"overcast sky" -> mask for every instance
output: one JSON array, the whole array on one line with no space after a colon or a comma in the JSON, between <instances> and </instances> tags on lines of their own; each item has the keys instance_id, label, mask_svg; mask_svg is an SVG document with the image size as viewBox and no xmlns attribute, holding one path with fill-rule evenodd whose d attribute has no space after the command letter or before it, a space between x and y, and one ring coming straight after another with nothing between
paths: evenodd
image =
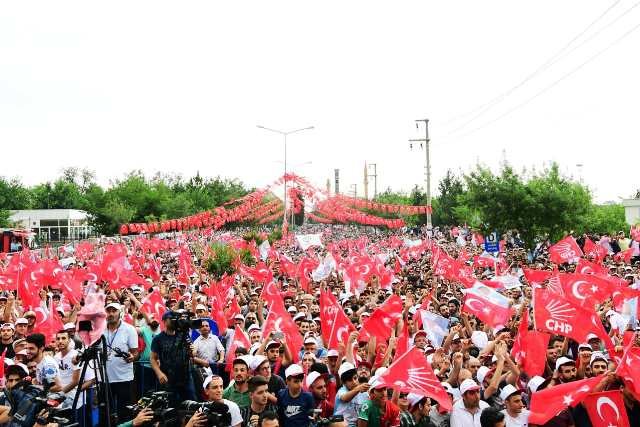
<instances>
[{"instance_id":1,"label":"overcast sky","mask_svg":"<svg viewBox=\"0 0 640 427\"><path fill-rule=\"evenodd\" d=\"M283 137L255 128L257 124L284 130L316 126L289 138L289 165L322 188L336 167L341 170L341 190L346 193L355 182L361 197L364 161L378 164L378 188L408 189L423 182L424 151L410 150L407 140L424 136L413 119L431 119L433 189L447 169L466 171L478 161L496 169L503 156L516 167L540 168L555 159L565 173L585 179L599 201L626 199L638 186L638 101L640 97L640 29L640 8L635 1L373 1L99 2L5 2L0 13L0 141L3 160L0 175L18 176L29 185L54 178L66 165L93 169L102 185L132 169L212 176L236 177L255 187L266 186L282 174ZM487 109L476 109L496 99Z\"/></svg>"}]
</instances>

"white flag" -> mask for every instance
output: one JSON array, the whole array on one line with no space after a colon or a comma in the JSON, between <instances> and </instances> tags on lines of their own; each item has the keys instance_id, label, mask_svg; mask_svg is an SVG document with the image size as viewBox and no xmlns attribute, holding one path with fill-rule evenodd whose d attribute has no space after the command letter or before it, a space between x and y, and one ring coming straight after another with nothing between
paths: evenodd
<instances>
[{"instance_id":1,"label":"white flag","mask_svg":"<svg viewBox=\"0 0 640 427\"><path fill-rule=\"evenodd\" d=\"M264 240L260 245L258 249L259 249L260 255L262 261L266 261L270 248L271 248L268 240Z\"/></svg>"},{"instance_id":2,"label":"white flag","mask_svg":"<svg viewBox=\"0 0 640 427\"><path fill-rule=\"evenodd\" d=\"M328 253L325 257L322 263L320 263L316 269L312 272L311 277L313 281L318 282L323 280L327 278L336 268L336 264L335 260L331 254L332 253Z\"/></svg>"},{"instance_id":3,"label":"white flag","mask_svg":"<svg viewBox=\"0 0 640 427\"><path fill-rule=\"evenodd\" d=\"M306 251L309 247L314 246L318 246L323 247L321 240L321 233L317 233L319 234L314 234L296 235L296 239L299 245L302 249Z\"/></svg>"}]
</instances>

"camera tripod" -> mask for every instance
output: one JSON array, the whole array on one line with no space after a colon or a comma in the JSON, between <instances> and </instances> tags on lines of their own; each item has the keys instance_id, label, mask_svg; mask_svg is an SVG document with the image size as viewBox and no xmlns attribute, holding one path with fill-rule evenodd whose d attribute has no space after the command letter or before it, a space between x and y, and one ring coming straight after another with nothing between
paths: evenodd
<instances>
[{"instance_id":1,"label":"camera tripod","mask_svg":"<svg viewBox=\"0 0 640 427\"><path fill-rule=\"evenodd\" d=\"M87 370L93 360L93 366L90 368L94 370L95 379L95 388L100 408L100 426L111 427L112 423L111 417L110 396L111 398L110 388L106 366L107 358L107 343L105 337L101 336L100 340L85 349L79 357L80 361L83 365L75 396L73 402L71 410L73 415L75 416L82 385L85 381ZM86 393L84 405L90 405L92 402L86 401ZM115 414L116 418L112 424L117 425L117 414Z\"/></svg>"}]
</instances>

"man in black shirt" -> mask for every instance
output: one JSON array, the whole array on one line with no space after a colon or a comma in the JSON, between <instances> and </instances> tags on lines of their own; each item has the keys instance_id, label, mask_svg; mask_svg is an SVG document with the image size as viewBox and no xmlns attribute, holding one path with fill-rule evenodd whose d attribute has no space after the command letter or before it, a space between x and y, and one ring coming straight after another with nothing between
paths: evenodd
<instances>
[{"instance_id":1,"label":"man in black shirt","mask_svg":"<svg viewBox=\"0 0 640 427\"><path fill-rule=\"evenodd\" d=\"M2 354L6 349L6 353L5 357L12 359L15 357L15 354L13 346L15 326L11 323L6 323L1 326L0 331L0 354Z\"/></svg>"},{"instance_id":2,"label":"man in black shirt","mask_svg":"<svg viewBox=\"0 0 640 427\"><path fill-rule=\"evenodd\" d=\"M262 414L268 411L275 411L278 409L269 403L268 396L268 383L267 379L260 375L256 375L249 379L248 384L249 395L251 402L249 406L241 409L241 413L243 420L244 427L258 427L260 418Z\"/></svg>"},{"instance_id":3,"label":"man in black shirt","mask_svg":"<svg viewBox=\"0 0 640 427\"><path fill-rule=\"evenodd\" d=\"M192 376L192 356L188 334L181 332L176 332L174 321L171 317L174 313L167 311L162 318L165 325L165 331L155 336L152 340L150 362L163 390L172 392L176 403L186 400L196 400L195 388Z\"/></svg>"}]
</instances>

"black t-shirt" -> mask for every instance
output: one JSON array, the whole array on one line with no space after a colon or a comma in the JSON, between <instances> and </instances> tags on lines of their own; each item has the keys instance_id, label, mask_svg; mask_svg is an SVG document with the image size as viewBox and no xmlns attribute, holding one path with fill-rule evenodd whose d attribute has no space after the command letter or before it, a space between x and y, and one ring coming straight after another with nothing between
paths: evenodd
<instances>
[{"instance_id":1,"label":"black t-shirt","mask_svg":"<svg viewBox=\"0 0 640 427\"><path fill-rule=\"evenodd\" d=\"M277 394L280 390L286 387L286 385L284 381L280 376L276 375L271 375L268 385L268 391L273 394Z\"/></svg>"},{"instance_id":2,"label":"black t-shirt","mask_svg":"<svg viewBox=\"0 0 640 427\"><path fill-rule=\"evenodd\" d=\"M13 359L15 356L15 352L13 348L13 342L8 344L3 344L5 343L0 342L0 354L2 354L5 350L6 348L6 353L5 357L8 358Z\"/></svg>"},{"instance_id":3,"label":"black t-shirt","mask_svg":"<svg viewBox=\"0 0 640 427\"><path fill-rule=\"evenodd\" d=\"M168 378L168 384L179 386L185 385L188 381L190 369L189 347L190 343L184 339L182 334L178 334L170 335L165 332L162 332L153 338L151 345L151 351L157 354L160 362L160 369Z\"/></svg>"}]
</instances>

